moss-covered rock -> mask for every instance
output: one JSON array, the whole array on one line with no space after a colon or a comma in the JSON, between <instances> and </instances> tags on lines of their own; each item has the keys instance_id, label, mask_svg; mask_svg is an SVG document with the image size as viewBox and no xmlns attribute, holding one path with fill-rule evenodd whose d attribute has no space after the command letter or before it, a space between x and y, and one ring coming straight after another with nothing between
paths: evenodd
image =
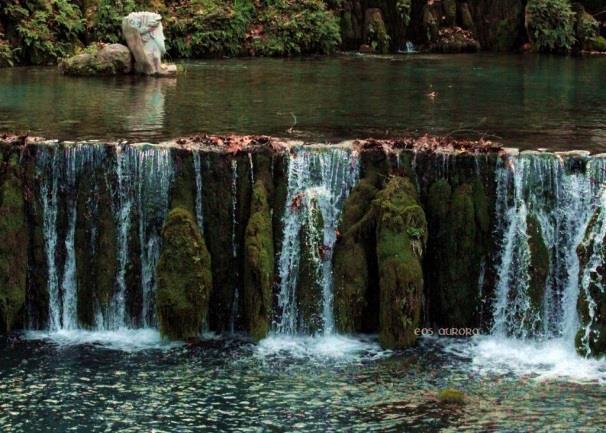
<instances>
[{"instance_id":1,"label":"moss-covered rock","mask_svg":"<svg viewBox=\"0 0 606 433\"><path fill-rule=\"evenodd\" d=\"M372 8L367 10L365 14L364 35L365 42L370 45L370 46L374 52L385 54L389 52L390 38L386 28L381 9L377 8Z\"/></svg>"},{"instance_id":2,"label":"moss-covered rock","mask_svg":"<svg viewBox=\"0 0 606 433\"><path fill-rule=\"evenodd\" d=\"M363 315L367 304L366 295L369 283L369 266L368 261L370 237L374 222L369 215L370 206L378 190L369 177L361 180L344 203L341 220L339 227L340 236L335 245L333 259L334 314L336 328L341 332L356 332L362 330Z\"/></svg>"},{"instance_id":3,"label":"moss-covered rock","mask_svg":"<svg viewBox=\"0 0 606 433\"><path fill-rule=\"evenodd\" d=\"M10 331L20 318L23 311L26 295L26 281L28 266L27 254L28 238L22 183L16 172L16 162L14 157L11 162L2 162L2 173L0 194L0 333Z\"/></svg>"},{"instance_id":4,"label":"moss-covered rock","mask_svg":"<svg viewBox=\"0 0 606 433\"><path fill-rule=\"evenodd\" d=\"M63 60L59 63L59 68L64 74L78 76L109 75L117 75L128 74L132 72L133 59L130 50L125 45L117 44L112 44L103 46L92 45L85 52Z\"/></svg>"},{"instance_id":5,"label":"moss-covered rock","mask_svg":"<svg viewBox=\"0 0 606 433\"><path fill-rule=\"evenodd\" d=\"M322 294L322 265L323 231L324 223L322 214L316 199L312 197L306 197L305 209L300 209L299 212L305 212L305 219L302 225L300 237L300 256L299 273L297 281L296 296L299 325L298 327L300 331L313 334L321 330L323 325L321 304Z\"/></svg>"},{"instance_id":6,"label":"moss-covered rock","mask_svg":"<svg viewBox=\"0 0 606 433\"><path fill-rule=\"evenodd\" d=\"M575 32L577 43L581 49L592 50L594 40L599 37L599 23L592 15L588 13L580 3L575 3L573 8L576 15Z\"/></svg>"},{"instance_id":7,"label":"moss-covered rock","mask_svg":"<svg viewBox=\"0 0 606 433\"><path fill-rule=\"evenodd\" d=\"M429 225L429 238L426 265L430 316L439 326L456 327L475 327L479 325L479 318L477 309L479 302L479 281L482 270L482 263L486 263L489 248L488 243L490 224L490 216L487 199L483 186L479 180L457 186L453 191L447 180L441 179L433 183L428 191L427 214Z\"/></svg>"},{"instance_id":8,"label":"moss-covered rock","mask_svg":"<svg viewBox=\"0 0 606 433\"><path fill-rule=\"evenodd\" d=\"M437 395L437 398L440 403L447 404L455 404L457 405L464 404L465 400L465 394L461 391L456 389L450 388L440 389Z\"/></svg>"},{"instance_id":9,"label":"moss-covered rock","mask_svg":"<svg viewBox=\"0 0 606 433\"><path fill-rule=\"evenodd\" d=\"M423 274L421 264L427 238L427 225L424 212L418 201L415 189L408 178L400 177L392 177L376 197L372 204L377 223L377 254L380 290L380 327L379 338L382 345L387 348L403 348L414 344L416 340L415 329L420 326L423 294Z\"/></svg>"},{"instance_id":10,"label":"moss-covered rock","mask_svg":"<svg viewBox=\"0 0 606 433\"><path fill-rule=\"evenodd\" d=\"M165 337L172 339L184 339L196 337L201 330L207 315L212 284L211 260L194 218L190 212L181 208L174 208L169 214L162 231L163 244L157 267L157 280L156 303L158 320L161 334Z\"/></svg>"},{"instance_id":11,"label":"moss-covered rock","mask_svg":"<svg viewBox=\"0 0 606 433\"><path fill-rule=\"evenodd\" d=\"M251 206L251 215L246 227L245 238L244 292L244 309L249 332L252 338L257 341L265 337L269 331L272 315L272 292L274 277L274 260L273 233L271 215L267 194L263 181L257 180L254 185Z\"/></svg>"}]
</instances>

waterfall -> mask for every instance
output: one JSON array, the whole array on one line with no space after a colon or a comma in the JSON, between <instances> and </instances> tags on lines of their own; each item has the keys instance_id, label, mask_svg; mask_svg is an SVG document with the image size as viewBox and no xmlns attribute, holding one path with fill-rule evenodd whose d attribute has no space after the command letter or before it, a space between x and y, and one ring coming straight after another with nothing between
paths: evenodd
<instances>
[{"instance_id":1,"label":"waterfall","mask_svg":"<svg viewBox=\"0 0 606 433\"><path fill-rule=\"evenodd\" d=\"M40 169L49 171L42 174L41 187L41 196L43 219L43 235L48 276L47 281L47 285L49 300L49 328L53 330L61 329L61 315L62 305L60 304L59 289L59 279L56 261L56 251L58 240L57 226L58 202L58 188L60 168L59 163L59 152L46 150L42 152L41 151L37 162Z\"/></svg>"},{"instance_id":2,"label":"waterfall","mask_svg":"<svg viewBox=\"0 0 606 433\"><path fill-rule=\"evenodd\" d=\"M496 170L496 232L498 240L495 296L493 308L492 335L522 338L562 338L569 342L573 341L578 328L577 301L579 294L579 273L585 275L588 271L580 269L577 248L583 239L590 220L596 208L604 206L601 189L595 185L604 181L603 161L599 159L576 157L570 158L552 154L524 153L518 156L508 156L506 160L499 160ZM544 284L545 288L541 308L533 308L530 290L532 257L531 243L540 241L531 237L540 236L548 253L548 267ZM533 234L530 229L530 222L537 225L537 231ZM595 224L595 230L602 230L600 224Z\"/></svg>"},{"instance_id":3,"label":"waterfall","mask_svg":"<svg viewBox=\"0 0 606 433\"><path fill-rule=\"evenodd\" d=\"M356 153L342 148L322 149L297 148L289 155L288 166L288 185L287 198L283 218L283 237L278 266L278 273L280 280L278 303L281 312L281 316L274 326L278 333L295 334L304 329L304 324L300 324L297 308L296 292L301 255L300 238L303 225L311 218L312 202L316 204L323 218L323 231L321 235L321 245L310 247L313 254L317 255L322 262L320 280L322 291L321 307L324 333L333 333L334 325L332 309L332 249L336 240L336 230L343 203L359 179L359 161ZM319 257L320 246L323 254Z\"/></svg>"},{"instance_id":4,"label":"waterfall","mask_svg":"<svg viewBox=\"0 0 606 433\"><path fill-rule=\"evenodd\" d=\"M238 171L237 159L232 159L231 164L231 194L232 232L232 256L235 268L238 254L237 245L237 193ZM232 303L230 319L230 332L234 334L239 308L239 291L238 284L236 281L236 285L234 288L234 295Z\"/></svg>"},{"instance_id":5,"label":"waterfall","mask_svg":"<svg viewBox=\"0 0 606 433\"><path fill-rule=\"evenodd\" d=\"M161 237L161 230L168 211L170 197L169 193L173 178L173 170L170 149L150 147L141 149L129 148L134 160L134 180L136 187L136 193L137 209L139 217L139 239L141 250L141 281L143 297L142 314L142 322L144 327L155 326L154 296L155 292L155 268L160 255Z\"/></svg>"},{"instance_id":6,"label":"waterfall","mask_svg":"<svg viewBox=\"0 0 606 433\"><path fill-rule=\"evenodd\" d=\"M194 169L195 173L196 195L195 201L196 221L201 232L203 231L203 190L200 151L194 151L193 154Z\"/></svg>"}]
</instances>

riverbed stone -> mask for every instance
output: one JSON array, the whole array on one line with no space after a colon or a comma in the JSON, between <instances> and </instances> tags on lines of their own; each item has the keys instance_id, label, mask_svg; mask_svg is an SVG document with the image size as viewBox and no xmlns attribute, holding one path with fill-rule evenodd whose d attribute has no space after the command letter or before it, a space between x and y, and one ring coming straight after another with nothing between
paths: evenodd
<instances>
[{"instance_id":1,"label":"riverbed stone","mask_svg":"<svg viewBox=\"0 0 606 433\"><path fill-rule=\"evenodd\" d=\"M207 316L212 283L211 260L192 213L182 208L174 208L169 214L162 231L162 247L160 256L157 266L157 282L156 303L157 313L160 331L163 336L170 339L186 339L198 337Z\"/></svg>"}]
</instances>

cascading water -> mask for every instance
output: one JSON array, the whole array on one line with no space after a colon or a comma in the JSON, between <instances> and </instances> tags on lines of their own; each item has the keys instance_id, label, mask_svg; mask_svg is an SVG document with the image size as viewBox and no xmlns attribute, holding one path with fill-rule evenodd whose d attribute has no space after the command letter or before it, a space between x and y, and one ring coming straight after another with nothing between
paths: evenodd
<instances>
[{"instance_id":1,"label":"cascading water","mask_svg":"<svg viewBox=\"0 0 606 433\"><path fill-rule=\"evenodd\" d=\"M141 254L142 325L147 328L155 323L153 304L155 281L155 268L160 253L161 229L168 211L170 187L173 175L170 149L133 146L117 146L115 165L103 168L107 176L115 172L116 184L112 192L116 229L116 253L117 269L115 277L115 289L108 307L103 309L98 305L95 314L95 326L97 330L114 330L135 325L127 316L126 299L126 273L130 261L129 240L136 213ZM47 286L49 298L49 331L78 329L78 274L75 239L76 228L79 223L77 210L78 184L100 167L106 153L106 147L87 144L65 147L49 146L41 151L37 161L38 169L42 172L40 190L42 209L43 235L48 276ZM81 192L92 196L87 199L94 201L98 187L95 183L92 191ZM59 230L61 210L65 211L65 230ZM94 241L96 229L94 223L89 235Z\"/></svg>"},{"instance_id":2,"label":"cascading water","mask_svg":"<svg viewBox=\"0 0 606 433\"><path fill-rule=\"evenodd\" d=\"M499 336L511 336L519 338L562 338L571 345L578 328L577 301L579 294L579 274L584 275L587 271L580 269L577 248L583 239L590 220L596 209L603 206L601 185L606 179L603 168L603 159L590 158L586 161L576 158L576 167L571 167L571 161L557 155L532 153L509 157L506 161L500 160L496 172L497 196L496 203L497 231L500 235L492 334ZM530 243L540 241L532 236L541 238L548 252L549 267L547 271L541 308L537 309L533 306L531 290L532 250ZM594 229L601 230L601 226L597 224ZM533 234L531 225L536 226Z\"/></svg>"},{"instance_id":3,"label":"cascading water","mask_svg":"<svg viewBox=\"0 0 606 433\"><path fill-rule=\"evenodd\" d=\"M136 193L137 207L139 218L139 240L141 248L141 280L143 297L142 306L142 322L144 327L154 326L156 322L154 308L155 280L155 269L160 254L161 238L161 229L168 212L169 202L169 193L173 178L173 170L170 149L149 147L142 149L128 148L133 155L134 165L134 180L137 188Z\"/></svg>"},{"instance_id":4,"label":"cascading water","mask_svg":"<svg viewBox=\"0 0 606 433\"><path fill-rule=\"evenodd\" d=\"M237 261L238 254L237 243L237 201L238 169L237 159L233 159L231 162L231 200L232 228L232 256L234 263ZM229 328L231 333L235 333L235 328L239 311L239 288L236 282L232 304L231 311Z\"/></svg>"},{"instance_id":5,"label":"cascading water","mask_svg":"<svg viewBox=\"0 0 606 433\"><path fill-rule=\"evenodd\" d=\"M203 188L202 179L201 160L200 151L194 151L193 154L194 169L195 173L196 192L195 205L196 217L196 221L200 230L203 231Z\"/></svg>"},{"instance_id":6,"label":"cascading water","mask_svg":"<svg viewBox=\"0 0 606 433\"><path fill-rule=\"evenodd\" d=\"M312 210L320 210L324 227L321 234L321 245L307 245L321 263L319 281L322 287L321 308L324 334L333 333L334 323L332 312L332 249L336 240L336 230L343 203L359 179L359 161L356 153L350 150L338 148L328 149L298 149L293 150L289 157L288 166L288 189L283 220L283 237L278 266L278 273L280 280L278 303L281 315L274 327L277 332L283 334L295 334L305 329L305 323L300 323L296 292L302 252L300 238L304 224L310 220Z\"/></svg>"}]
</instances>

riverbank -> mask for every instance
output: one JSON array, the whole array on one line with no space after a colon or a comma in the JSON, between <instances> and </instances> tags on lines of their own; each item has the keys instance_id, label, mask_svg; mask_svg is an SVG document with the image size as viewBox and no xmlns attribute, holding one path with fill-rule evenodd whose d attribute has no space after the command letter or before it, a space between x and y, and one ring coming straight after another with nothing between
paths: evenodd
<instances>
[{"instance_id":1,"label":"riverbank","mask_svg":"<svg viewBox=\"0 0 606 433\"><path fill-rule=\"evenodd\" d=\"M170 59L187 59L248 56L293 56L309 54L329 54L339 50L358 50L383 54L415 50L448 53L484 50L501 51L532 51L563 53L606 50L599 5L591 0L573 4L566 0L508 0L495 7L490 0L471 0L464 2L444 0L429 3L422 0L353 1L345 0L263 1L243 0L225 1L211 0L174 1L152 0L90 0L82 2L71 0L21 0L13 2L3 2L0 6L0 66L56 64L61 59L87 50L90 44L122 42L121 18L134 10L149 9L163 14Z\"/></svg>"}]
</instances>

